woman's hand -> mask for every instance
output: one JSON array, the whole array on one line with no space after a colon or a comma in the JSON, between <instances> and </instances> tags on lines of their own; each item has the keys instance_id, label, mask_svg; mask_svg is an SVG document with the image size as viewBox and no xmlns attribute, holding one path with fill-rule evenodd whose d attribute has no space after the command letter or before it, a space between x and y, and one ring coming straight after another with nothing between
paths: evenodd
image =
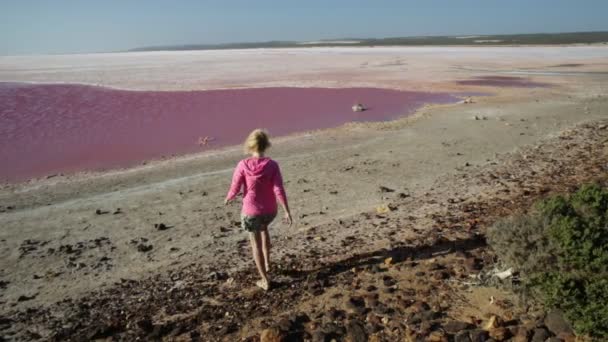
<instances>
[{"instance_id":1,"label":"woman's hand","mask_svg":"<svg viewBox=\"0 0 608 342\"><path fill-rule=\"evenodd\" d=\"M224 200L224 205L228 205L229 204L231 200L227 198Z\"/></svg>"},{"instance_id":2,"label":"woman's hand","mask_svg":"<svg viewBox=\"0 0 608 342\"><path fill-rule=\"evenodd\" d=\"M283 221L284 223L289 225L289 227L291 227L293 222L293 220L290 212L286 212L284 216Z\"/></svg>"}]
</instances>

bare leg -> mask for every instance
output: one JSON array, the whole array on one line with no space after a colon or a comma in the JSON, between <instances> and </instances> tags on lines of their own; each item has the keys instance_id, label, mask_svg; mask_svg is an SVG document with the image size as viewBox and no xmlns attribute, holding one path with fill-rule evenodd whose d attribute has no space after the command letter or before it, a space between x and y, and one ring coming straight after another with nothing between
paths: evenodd
<instances>
[{"instance_id":1,"label":"bare leg","mask_svg":"<svg viewBox=\"0 0 608 342\"><path fill-rule=\"evenodd\" d=\"M263 281L269 284L269 280L265 268L263 257L261 242L261 234L258 230L254 233L250 233L250 239L252 248L252 252L257 269Z\"/></svg>"},{"instance_id":2,"label":"bare leg","mask_svg":"<svg viewBox=\"0 0 608 342\"><path fill-rule=\"evenodd\" d=\"M265 270L268 274L270 271L270 255L271 243L269 234L268 230L268 226L265 226L261 231L260 230L261 234L262 250L264 259L265 266Z\"/></svg>"}]
</instances>

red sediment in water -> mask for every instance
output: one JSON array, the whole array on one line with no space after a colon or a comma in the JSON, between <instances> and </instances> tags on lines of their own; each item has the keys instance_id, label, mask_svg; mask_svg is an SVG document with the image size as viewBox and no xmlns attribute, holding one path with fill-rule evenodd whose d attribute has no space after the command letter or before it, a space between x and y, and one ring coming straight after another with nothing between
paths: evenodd
<instances>
[{"instance_id":1,"label":"red sediment in water","mask_svg":"<svg viewBox=\"0 0 608 342\"><path fill-rule=\"evenodd\" d=\"M540 87L548 87L551 85L547 83L537 82L531 81L525 78L518 77L500 76L483 76L467 80L463 80L457 81L458 84L465 85L482 86L505 87L537 88Z\"/></svg>"},{"instance_id":2,"label":"red sediment in water","mask_svg":"<svg viewBox=\"0 0 608 342\"><path fill-rule=\"evenodd\" d=\"M453 103L458 99L446 93L409 92L371 88L262 88L198 91L128 91L81 85L0 83L0 179L14 181L57 173L130 166L142 161L170 155L190 153L216 147L239 144L252 129L260 127L267 129L275 136L310 130L333 127L352 121L375 121L390 120L411 112L426 103ZM369 110L355 114L351 108L355 101L361 101ZM196 142L205 137L209 137L207 145L201 148Z\"/></svg>"}]
</instances>

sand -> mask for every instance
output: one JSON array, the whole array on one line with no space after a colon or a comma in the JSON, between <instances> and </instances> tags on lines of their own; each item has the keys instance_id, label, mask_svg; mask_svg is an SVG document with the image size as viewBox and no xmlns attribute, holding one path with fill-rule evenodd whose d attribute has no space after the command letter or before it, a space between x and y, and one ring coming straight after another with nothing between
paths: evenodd
<instances>
[{"instance_id":1,"label":"sand","mask_svg":"<svg viewBox=\"0 0 608 342\"><path fill-rule=\"evenodd\" d=\"M445 214L446 194L468 201L482 201L493 188L459 180L464 175L483 177L489 169L506 170L527 151L551 141L548 152L559 166L596 164L606 153L573 160L559 136L585 122L602 133L602 120L608 119L608 49L604 47L533 47L459 48L336 48L117 54L0 58L0 81L92 83L127 89L198 89L264 86L370 86L409 90L483 92L491 96L475 96L472 104L427 106L409 118L377 124L362 123L275 139L270 155L280 162L296 223L291 229L278 222L270 228L274 241L273 259L287 265L298 260L310 260L312 250L318 253L318 262L327 263L349 257L352 252L363 253L390 247L391 243L429 236L433 226L425 215L433 211ZM121 280L163 279L194 267L202 278L220 272L234 278L240 291L229 296L251 293L247 277L236 276L242 272L252 275L246 234L237 228L239 205L222 206L233 166L242 156L239 147L228 147L221 150L155 162L132 169L70 175L4 185L0 191L0 280L6 283L0 290L0 315L14 317L27 308L51 308L55 315L62 313L52 305L67 298L77 302L97 291L118 291ZM455 81L482 76L511 75L515 73L536 82L549 83L550 88L462 86ZM355 220L363 213L373 213L377 207L397 202L403 207L390 215L397 221L381 229L369 221ZM248 337L257 333L261 323L256 320L223 335ZM581 142L605 152L605 134L595 133ZM217 289L224 279L196 285L201 292L208 285L219 298L228 295ZM56 330L37 322L42 337ZM272 317L290 309L276 304L276 310L263 317ZM255 294L249 299L257 304L272 299ZM345 229L342 222L354 222L355 229ZM10 331L24 333L24 327L17 324ZM171 228L159 231L154 224L163 223ZM545 171L553 164L540 162L538 167ZM345 245L354 235L358 243ZM582 64L578 66L556 67L561 64ZM302 300L301 310L311 303ZM395 192L380 191L381 185ZM428 195L437 201L428 205Z\"/></svg>"}]
</instances>

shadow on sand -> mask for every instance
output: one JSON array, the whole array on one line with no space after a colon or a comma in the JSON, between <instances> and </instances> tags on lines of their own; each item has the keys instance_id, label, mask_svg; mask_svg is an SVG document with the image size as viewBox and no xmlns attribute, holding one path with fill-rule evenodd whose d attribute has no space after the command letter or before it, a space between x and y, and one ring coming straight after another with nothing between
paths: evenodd
<instances>
[{"instance_id":1,"label":"shadow on sand","mask_svg":"<svg viewBox=\"0 0 608 342\"><path fill-rule=\"evenodd\" d=\"M408 260L412 261L429 259L441 255L453 253L458 251L464 252L486 246L487 244L485 236L476 234L466 239L449 240L445 239L440 239L428 245L408 246L400 246L390 249L382 249L367 253L358 254L346 259L317 268L309 270L300 270L296 269L279 271L281 275L293 278L300 280L304 278L309 279L323 280L328 279L355 268L371 267L381 264L388 258L392 258L391 263L398 264ZM275 288L280 288L284 286L288 286L291 282L282 282L276 284ZM376 271L382 272L382 269Z\"/></svg>"}]
</instances>

